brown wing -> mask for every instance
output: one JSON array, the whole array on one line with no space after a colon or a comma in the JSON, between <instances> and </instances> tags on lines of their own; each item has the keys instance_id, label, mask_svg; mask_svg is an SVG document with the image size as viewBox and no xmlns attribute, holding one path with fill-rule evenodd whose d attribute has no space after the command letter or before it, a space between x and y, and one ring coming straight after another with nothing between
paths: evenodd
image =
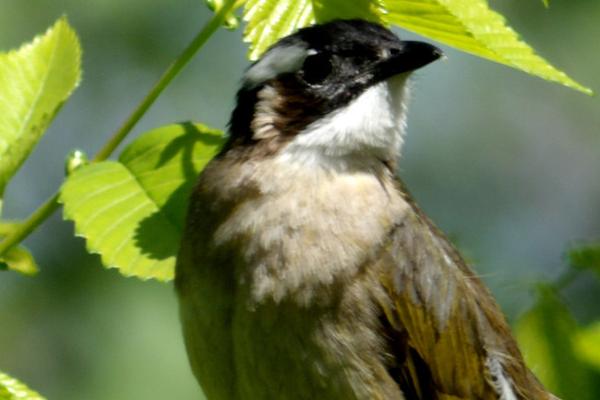
<instances>
[{"instance_id":1,"label":"brown wing","mask_svg":"<svg viewBox=\"0 0 600 400\"><path fill-rule=\"evenodd\" d=\"M406 191L400 188L413 207L406 218L392 233L390 241L378 260L376 268L384 285L387 297L379 300L383 310L382 327L387 338L390 355L389 370L402 389L407 399L439 400L462 399L498 399L502 400L523 399L556 399L545 390L526 366L505 318L488 290L469 268L451 244L410 199Z\"/></svg>"}]
</instances>

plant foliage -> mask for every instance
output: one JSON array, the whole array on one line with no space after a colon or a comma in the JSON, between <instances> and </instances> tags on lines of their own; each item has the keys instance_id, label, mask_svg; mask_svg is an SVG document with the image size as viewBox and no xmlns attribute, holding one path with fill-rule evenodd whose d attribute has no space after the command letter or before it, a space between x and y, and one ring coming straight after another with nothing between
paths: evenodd
<instances>
[{"instance_id":1,"label":"plant foliage","mask_svg":"<svg viewBox=\"0 0 600 400\"><path fill-rule=\"evenodd\" d=\"M37 37L31 42L23 45L20 49L0 54L0 216L4 191L7 184L31 152L47 128L62 105L78 85L81 77L81 51L79 41L75 32L70 26L65 18L61 18L44 34ZM30 275L37 273L37 267L31 254L22 246L13 246L0 255L0 269L8 269ZM0 239L13 232L17 227L16 223L0 222Z\"/></svg>"},{"instance_id":2,"label":"plant foliage","mask_svg":"<svg viewBox=\"0 0 600 400\"><path fill-rule=\"evenodd\" d=\"M244 39L251 43L249 57L256 60L273 42L297 29L318 22L322 22L338 18L361 18L394 25L409 30L471 54L518 69L535 76L590 94L591 90L581 85L553 66L535 53L533 49L520 39L517 33L507 25L505 19L499 14L490 9L486 0L366 0L354 1L332 0L248 0L245 5L244 18L247 22Z\"/></svg>"},{"instance_id":3,"label":"plant foliage","mask_svg":"<svg viewBox=\"0 0 600 400\"><path fill-rule=\"evenodd\" d=\"M580 359L584 361L594 369L600 375L600 320L591 325L579 331L575 338L574 344L576 353Z\"/></svg>"},{"instance_id":4,"label":"plant foliage","mask_svg":"<svg viewBox=\"0 0 600 400\"><path fill-rule=\"evenodd\" d=\"M222 132L197 124L185 123L159 128L142 135L124 150L118 161L108 161L86 165L79 168L69 176L62 188L60 200L64 205L64 217L74 221L77 234L84 237L89 251L100 255L105 266L118 269L123 275L162 280L171 280L186 210L187 200L196 175L215 154L222 142Z\"/></svg>"},{"instance_id":5,"label":"plant foliage","mask_svg":"<svg viewBox=\"0 0 600 400\"><path fill-rule=\"evenodd\" d=\"M11 248L4 254L0 258L0 269L6 269L18 272L27 275L35 275L38 271L37 265L31 253L23 246L16 246Z\"/></svg>"},{"instance_id":6,"label":"plant foliage","mask_svg":"<svg viewBox=\"0 0 600 400\"><path fill-rule=\"evenodd\" d=\"M32 42L23 46L18 50L0 54L0 199L8 181L15 173L41 137L57 112L79 83L81 74L80 68L81 50L77 36L65 18L61 18L44 34L35 38Z\"/></svg>"},{"instance_id":7,"label":"plant foliage","mask_svg":"<svg viewBox=\"0 0 600 400\"><path fill-rule=\"evenodd\" d=\"M553 393L562 398L567 399L593 400L597 398L590 385L591 372L575 352L574 341L579 329L576 322L568 309L563 303L554 288L543 285L538 288L538 298L535 306L520 318L515 327L515 332L524 356L527 363L537 376Z\"/></svg>"},{"instance_id":8,"label":"plant foliage","mask_svg":"<svg viewBox=\"0 0 600 400\"><path fill-rule=\"evenodd\" d=\"M589 270L595 273L600 277L600 243L595 245L587 245L576 248L570 251L568 256L570 264L576 269L585 270Z\"/></svg>"},{"instance_id":9,"label":"plant foliage","mask_svg":"<svg viewBox=\"0 0 600 400\"><path fill-rule=\"evenodd\" d=\"M44 398L34 391L30 389L23 384L17 380L1 372L0 373L0 400L44 400Z\"/></svg>"}]
</instances>

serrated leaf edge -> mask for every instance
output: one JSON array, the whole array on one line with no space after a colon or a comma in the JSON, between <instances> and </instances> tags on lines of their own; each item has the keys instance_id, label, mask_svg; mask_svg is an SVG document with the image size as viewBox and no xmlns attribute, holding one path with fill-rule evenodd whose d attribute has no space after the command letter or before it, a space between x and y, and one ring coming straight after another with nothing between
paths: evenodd
<instances>
[{"instance_id":1,"label":"serrated leaf edge","mask_svg":"<svg viewBox=\"0 0 600 400\"><path fill-rule=\"evenodd\" d=\"M166 277L163 275L154 274L150 272L162 261L158 260L151 264L147 267L148 273L145 275L140 275L123 268L108 260L108 256L97 249L93 248L87 235L82 232L86 229L80 225L72 215L68 215L68 209L62 196L62 190L58 200L63 206L63 219L73 222L76 236L84 239L86 250L91 254L96 254L101 258L103 266L108 269L116 269L122 275L126 277L134 277L143 281L147 281L153 279L163 282L167 282L173 279L173 277ZM118 161L104 161L101 163L111 163L120 165L126 170L141 189L148 201L149 202L144 204L150 204L155 207L155 211L161 212L161 210L145 189L126 165ZM138 255L130 264L135 264L141 255ZM165 218L169 224L176 228L169 218ZM109 191L112 187L107 189ZM127 238L129 241L131 238Z\"/></svg>"}]
</instances>

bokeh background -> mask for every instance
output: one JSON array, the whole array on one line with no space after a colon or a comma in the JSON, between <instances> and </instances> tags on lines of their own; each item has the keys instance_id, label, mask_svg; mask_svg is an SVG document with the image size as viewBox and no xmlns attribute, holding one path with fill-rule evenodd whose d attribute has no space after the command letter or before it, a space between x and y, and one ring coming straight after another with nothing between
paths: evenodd
<instances>
[{"instance_id":1,"label":"bokeh background","mask_svg":"<svg viewBox=\"0 0 600 400\"><path fill-rule=\"evenodd\" d=\"M564 251L577 242L600 237L600 98L590 97L495 64L446 48L448 58L417 73L408 134L400 171L423 209L453 238L492 289L511 321L531 306L534 283L556 279L565 269ZM120 277L116 271L102 269L97 256L86 254L84 241L73 236L73 227L57 214L25 242L37 258L42 272L33 279L13 273L0 273L0 369L23 380L52 400L198 399L202 396L189 370L179 330L177 307L172 285ZM63 178L63 159L70 149L78 148L93 154L124 119L165 68L210 16L200 0L61 1L3 0L0 4L0 50L5 51L32 39L65 13L79 34L83 45L83 82L7 190L4 217L24 218L57 189ZM600 92L600 3L596 0L553 0L548 10L537 0L491 1L491 6L506 15L511 25L542 55L586 85ZM247 62L240 32L221 31L213 38L137 126L136 133L174 122L194 119L224 129L239 79ZM562 295L580 323L600 318L600 286L591 275L582 274Z\"/></svg>"}]
</instances>

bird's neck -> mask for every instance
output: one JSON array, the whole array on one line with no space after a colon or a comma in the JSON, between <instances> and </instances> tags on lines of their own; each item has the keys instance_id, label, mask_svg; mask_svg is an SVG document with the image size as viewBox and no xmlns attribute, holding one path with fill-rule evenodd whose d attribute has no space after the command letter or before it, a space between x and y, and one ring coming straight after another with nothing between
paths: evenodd
<instances>
[{"instance_id":1,"label":"bird's neck","mask_svg":"<svg viewBox=\"0 0 600 400\"><path fill-rule=\"evenodd\" d=\"M373 164L384 162L390 165L395 165L402 146L406 123L406 107L409 90L406 84L406 77L399 76L371 87L346 106L331 113L313 122L291 140L289 144L282 150L280 157L291 163L301 163L342 170L368 167L370 169Z\"/></svg>"}]
</instances>

